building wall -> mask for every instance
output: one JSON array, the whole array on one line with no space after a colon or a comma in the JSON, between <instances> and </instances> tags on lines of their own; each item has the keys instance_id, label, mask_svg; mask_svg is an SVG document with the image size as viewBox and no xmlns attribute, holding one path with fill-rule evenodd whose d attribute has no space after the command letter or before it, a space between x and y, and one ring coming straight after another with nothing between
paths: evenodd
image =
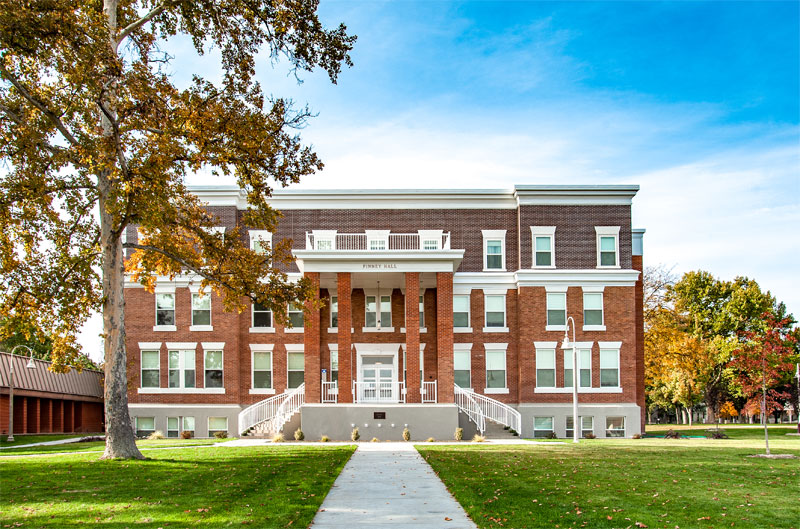
<instances>
[{"instance_id":1,"label":"building wall","mask_svg":"<svg viewBox=\"0 0 800 529\"><path fill-rule=\"evenodd\" d=\"M104 412L102 403L64 398L54 398L20 395L14 394L14 434L64 433L77 433L100 432L104 431ZM0 433L8 435L9 427L9 397L6 393L0 396Z\"/></svg>"}]
</instances>

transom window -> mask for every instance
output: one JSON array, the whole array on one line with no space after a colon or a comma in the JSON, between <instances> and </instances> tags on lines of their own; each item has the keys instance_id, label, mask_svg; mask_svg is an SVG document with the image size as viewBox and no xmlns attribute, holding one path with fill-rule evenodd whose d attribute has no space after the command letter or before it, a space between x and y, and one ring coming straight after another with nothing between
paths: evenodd
<instances>
[{"instance_id":1,"label":"transom window","mask_svg":"<svg viewBox=\"0 0 800 529\"><path fill-rule=\"evenodd\" d=\"M536 387L555 387L555 349L536 348Z\"/></svg>"},{"instance_id":2,"label":"transom window","mask_svg":"<svg viewBox=\"0 0 800 529\"><path fill-rule=\"evenodd\" d=\"M268 351L253 351L253 389L269 389L273 388L272 364L272 352Z\"/></svg>"},{"instance_id":3,"label":"transom window","mask_svg":"<svg viewBox=\"0 0 800 529\"><path fill-rule=\"evenodd\" d=\"M470 327L470 295L453 295L453 326L456 328L466 328Z\"/></svg>"},{"instance_id":4,"label":"transom window","mask_svg":"<svg viewBox=\"0 0 800 529\"><path fill-rule=\"evenodd\" d=\"M388 327L392 327L391 304L391 295L380 295L380 313L378 313L378 305L377 303L378 297L374 295L367 295L365 301L365 327L369 328Z\"/></svg>"},{"instance_id":5,"label":"transom window","mask_svg":"<svg viewBox=\"0 0 800 529\"><path fill-rule=\"evenodd\" d=\"M287 379L287 384L288 388L298 388L304 381L304 352L287 352L287 370L288 374Z\"/></svg>"},{"instance_id":6,"label":"transom window","mask_svg":"<svg viewBox=\"0 0 800 529\"><path fill-rule=\"evenodd\" d=\"M168 352L168 379L170 388L192 388L196 387L195 376L195 350L172 350Z\"/></svg>"},{"instance_id":7,"label":"transom window","mask_svg":"<svg viewBox=\"0 0 800 529\"><path fill-rule=\"evenodd\" d=\"M160 355L159 351L152 350L148 351L141 351L141 388L155 388L160 386Z\"/></svg>"},{"instance_id":8,"label":"transom window","mask_svg":"<svg viewBox=\"0 0 800 529\"><path fill-rule=\"evenodd\" d=\"M505 295L485 295L485 309L486 327L491 327L504 328L506 325L505 315L506 303Z\"/></svg>"},{"instance_id":9,"label":"transom window","mask_svg":"<svg viewBox=\"0 0 800 529\"><path fill-rule=\"evenodd\" d=\"M603 303L603 294L598 292L598 293L583 293L584 313L584 326L604 326Z\"/></svg>"},{"instance_id":10,"label":"transom window","mask_svg":"<svg viewBox=\"0 0 800 529\"><path fill-rule=\"evenodd\" d=\"M175 297L174 293L156 293L156 325L161 326L175 325Z\"/></svg>"},{"instance_id":11,"label":"transom window","mask_svg":"<svg viewBox=\"0 0 800 529\"><path fill-rule=\"evenodd\" d=\"M547 326L562 326L566 325L566 293L547 293Z\"/></svg>"},{"instance_id":12,"label":"transom window","mask_svg":"<svg viewBox=\"0 0 800 529\"><path fill-rule=\"evenodd\" d=\"M256 328L272 328L273 326L271 309L255 301L252 306L252 326Z\"/></svg>"},{"instance_id":13,"label":"transom window","mask_svg":"<svg viewBox=\"0 0 800 529\"><path fill-rule=\"evenodd\" d=\"M619 236L620 226L595 226L597 237L597 267L619 267Z\"/></svg>"},{"instance_id":14,"label":"transom window","mask_svg":"<svg viewBox=\"0 0 800 529\"><path fill-rule=\"evenodd\" d=\"M211 326L211 298L210 294L192 293L192 326Z\"/></svg>"},{"instance_id":15,"label":"transom window","mask_svg":"<svg viewBox=\"0 0 800 529\"><path fill-rule=\"evenodd\" d=\"M485 354L486 366L486 389L497 389L506 388L506 351L502 350L487 350Z\"/></svg>"},{"instance_id":16,"label":"transom window","mask_svg":"<svg viewBox=\"0 0 800 529\"><path fill-rule=\"evenodd\" d=\"M205 388L219 388L223 387L223 352L220 350L211 350L205 351L204 358L205 382Z\"/></svg>"}]
</instances>

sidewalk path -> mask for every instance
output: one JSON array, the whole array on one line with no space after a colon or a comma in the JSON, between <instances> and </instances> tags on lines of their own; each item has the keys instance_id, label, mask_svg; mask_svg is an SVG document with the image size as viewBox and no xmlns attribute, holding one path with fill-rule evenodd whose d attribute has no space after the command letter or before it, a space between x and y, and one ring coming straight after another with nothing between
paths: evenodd
<instances>
[{"instance_id":1,"label":"sidewalk path","mask_svg":"<svg viewBox=\"0 0 800 529\"><path fill-rule=\"evenodd\" d=\"M0 446L0 450L8 449L27 448L27 447L44 446L67 444L79 442L83 438L88 436L82 436L80 437L75 437L56 440L25 444L17 445L9 445L1 447Z\"/></svg>"},{"instance_id":2,"label":"sidewalk path","mask_svg":"<svg viewBox=\"0 0 800 529\"><path fill-rule=\"evenodd\" d=\"M472 529L476 527L430 467L422 458L411 443L365 443L360 445L336 480L311 525L312 529L373 528L381 529L394 527L406 529Z\"/></svg>"}]
</instances>

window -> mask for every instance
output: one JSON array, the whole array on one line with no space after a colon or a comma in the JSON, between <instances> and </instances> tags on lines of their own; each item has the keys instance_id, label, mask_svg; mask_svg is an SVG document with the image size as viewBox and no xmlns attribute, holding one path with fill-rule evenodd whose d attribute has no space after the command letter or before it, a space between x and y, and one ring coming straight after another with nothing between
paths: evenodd
<instances>
[{"instance_id":1,"label":"window","mask_svg":"<svg viewBox=\"0 0 800 529\"><path fill-rule=\"evenodd\" d=\"M540 226L532 226L531 228L533 243L533 268L551 268L555 267L554 250L554 242L555 226L544 227Z\"/></svg>"},{"instance_id":2,"label":"window","mask_svg":"<svg viewBox=\"0 0 800 529\"><path fill-rule=\"evenodd\" d=\"M339 368L338 361L338 350L330 350L330 382L338 382L338 372Z\"/></svg>"},{"instance_id":3,"label":"window","mask_svg":"<svg viewBox=\"0 0 800 529\"><path fill-rule=\"evenodd\" d=\"M160 386L160 355L159 351L141 351L141 388L156 388Z\"/></svg>"},{"instance_id":4,"label":"window","mask_svg":"<svg viewBox=\"0 0 800 529\"><path fill-rule=\"evenodd\" d=\"M470 328L470 295L454 295L453 300L453 324L454 328Z\"/></svg>"},{"instance_id":5,"label":"window","mask_svg":"<svg viewBox=\"0 0 800 529\"><path fill-rule=\"evenodd\" d=\"M454 383L463 388L471 388L471 354L469 349L454 350ZM471 346L471 344L465 344L463 345Z\"/></svg>"},{"instance_id":6,"label":"window","mask_svg":"<svg viewBox=\"0 0 800 529\"><path fill-rule=\"evenodd\" d=\"M443 230L419 230L418 232L420 249L428 251L437 250L441 248L443 236Z\"/></svg>"},{"instance_id":7,"label":"window","mask_svg":"<svg viewBox=\"0 0 800 529\"><path fill-rule=\"evenodd\" d=\"M487 350L485 355L486 363L486 389L499 389L506 388L506 352L503 350Z\"/></svg>"},{"instance_id":8,"label":"window","mask_svg":"<svg viewBox=\"0 0 800 529\"><path fill-rule=\"evenodd\" d=\"M294 329L302 329L304 324L304 317L303 310L302 306L295 303L289 303L288 308L287 315L289 322Z\"/></svg>"},{"instance_id":9,"label":"window","mask_svg":"<svg viewBox=\"0 0 800 529\"><path fill-rule=\"evenodd\" d=\"M313 230L312 234L313 238L313 247L314 249L323 251L336 249L336 238L337 234L336 230Z\"/></svg>"},{"instance_id":10,"label":"window","mask_svg":"<svg viewBox=\"0 0 800 529\"><path fill-rule=\"evenodd\" d=\"M205 388L223 388L223 352L220 350L209 350L205 352L204 368L205 370Z\"/></svg>"},{"instance_id":11,"label":"window","mask_svg":"<svg viewBox=\"0 0 800 529\"><path fill-rule=\"evenodd\" d=\"M439 241L436 239L423 239L422 244L423 249L426 250L437 250L439 245Z\"/></svg>"},{"instance_id":12,"label":"window","mask_svg":"<svg viewBox=\"0 0 800 529\"><path fill-rule=\"evenodd\" d=\"M579 387L591 387L591 349L578 349L577 352L579 368ZM573 387L573 374L572 369L573 365L572 348L563 349L564 357L564 387Z\"/></svg>"},{"instance_id":13,"label":"window","mask_svg":"<svg viewBox=\"0 0 800 529\"><path fill-rule=\"evenodd\" d=\"M228 427L228 417L208 417L208 434L210 438L215 434L221 432L227 433Z\"/></svg>"},{"instance_id":14,"label":"window","mask_svg":"<svg viewBox=\"0 0 800 529\"><path fill-rule=\"evenodd\" d=\"M505 242L506 230L482 230L484 257L484 270L488 270L505 271Z\"/></svg>"},{"instance_id":15,"label":"window","mask_svg":"<svg viewBox=\"0 0 800 529\"><path fill-rule=\"evenodd\" d=\"M252 230L249 232L250 240L250 248L256 253L262 255L267 254L271 245L272 233L265 230Z\"/></svg>"},{"instance_id":16,"label":"window","mask_svg":"<svg viewBox=\"0 0 800 529\"><path fill-rule=\"evenodd\" d=\"M606 437L625 437L625 417L606 417Z\"/></svg>"},{"instance_id":17,"label":"window","mask_svg":"<svg viewBox=\"0 0 800 529\"><path fill-rule=\"evenodd\" d=\"M168 352L168 379L170 388L195 388L195 350L174 350Z\"/></svg>"},{"instance_id":18,"label":"window","mask_svg":"<svg viewBox=\"0 0 800 529\"><path fill-rule=\"evenodd\" d=\"M298 388L304 381L304 352L288 352L287 357L287 369L288 373L287 380L287 388Z\"/></svg>"},{"instance_id":19,"label":"window","mask_svg":"<svg viewBox=\"0 0 800 529\"><path fill-rule=\"evenodd\" d=\"M419 327L424 329L425 325L425 321L424 302L424 298L421 294L419 297Z\"/></svg>"},{"instance_id":20,"label":"window","mask_svg":"<svg viewBox=\"0 0 800 529\"><path fill-rule=\"evenodd\" d=\"M619 267L619 232L620 228L617 226L595 226L597 237L597 259L598 267Z\"/></svg>"},{"instance_id":21,"label":"window","mask_svg":"<svg viewBox=\"0 0 800 529\"><path fill-rule=\"evenodd\" d=\"M179 438L179 417L168 417L167 422L167 438Z\"/></svg>"},{"instance_id":22,"label":"window","mask_svg":"<svg viewBox=\"0 0 800 529\"><path fill-rule=\"evenodd\" d=\"M505 328L506 324L505 319L506 300L504 295L485 295L485 309L486 327L493 328Z\"/></svg>"},{"instance_id":23,"label":"window","mask_svg":"<svg viewBox=\"0 0 800 529\"><path fill-rule=\"evenodd\" d=\"M195 418L192 416L183 416L183 431L190 432L194 436L195 428Z\"/></svg>"},{"instance_id":24,"label":"window","mask_svg":"<svg viewBox=\"0 0 800 529\"><path fill-rule=\"evenodd\" d=\"M536 348L536 387L555 387L555 349Z\"/></svg>"},{"instance_id":25,"label":"window","mask_svg":"<svg viewBox=\"0 0 800 529\"><path fill-rule=\"evenodd\" d=\"M604 325L603 304L603 293L590 293L586 292L583 294L584 312L584 326L589 327L601 327Z\"/></svg>"},{"instance_id":26,"label":"window","mask_svg":"<svg viewBox=\"0 0 800 529\"><path fill-rule=\"evenodd\" d=\"M371 251L381 251L389 249L388 239L389 239L389 230L366 230L367 242L367 248Z\"/></svg>"},{"instance_id":27,"label":"window","mask_svg":"<svg viewBox=\"0 0 800 529\"><path fill-rule=\"evenodd\" d=\"M534 417L534 438L552 438L554 431L553 427L554 421L553 417Z\"/></svg>"},{"instance_id":28,"label":"window","mask_svg":"<svg viewBox=\"0 0 800 529\"><path fill-rule=\"evenodd\" d=\"M333 295L330 299L330 328L338 328L338 297Z\"/></svg>"},{"instance_id":29,"label":"window","mask_svg":"<svg viewBox=\"0 0 800 529\"><path fill-rule=\"evenodd\" d=\"M253 370L252 387L255 389L269 389L273 388L272 366L272 351L253 351Z\"/></svg>"},{"instance_id":30,"label":"window","mask_svg":"<svg viewBox=\"0 0 800 529\"><path fill-rule=\"evenodd\" d=\"M566 293L547 293L547 326L558 326L562 327L566 325Z\"/></svg>"},{"instance_id":31,"label":"window","mask_svg":"<svg viewBox=\"0 0 800 529\"><path fill-rule=\"evenodd\" d=\"M593 434L593 416L579 416L579 420L581 424L581 429L580 436L585 438L589 434ZM574 433L573 426L574 420L574 416L566 416L566 438L572 438Z\"/></svg>"},{"instance_id":32,"label":"window","mask_svg":"<svg viewBox=\"0 0 800 529\"><path fill-rule=\"evenodd\" d=\"M391 295L380 295L380 315L378 318L378 308L376 300L379 298L374 295L367 295L365 305L366 309L365 322L365 327L370 328L392 327L391 308Z\"/></svg>"},{"instance_id":33,"label":"window","mask_svg":"<svg viewBox=\"0 0 800 529\"><path fill-rule=\"evenodd\" d=\"M174 293L156 293L156 326L175 326L175 297Z\"/></svg>"},{"instance_id":34,"label":"window","mask_svg":"<svg viewBox=\"0 0 800 529\"><path fill-rule=\"evenodd\" d=\"M601 348L599 352L600 356L600 383L601 387L619 387L619 349L605 349Z\"/></svg>"},{"instance_id":35,"label":"window","mask_svg":"<svg viewBox=\"0 0 800 529\"><path fill-rule=\"evenodd\" d=\"M211 298L210 294L192 293L192 326L211 326Z\"/></svg>"},{"instance_id":36,"label":"window","mask_svg":"<svg viewBox=\"0 0 800 529\"><path fill-rule=\"evenodd\" d=\"M136 417L135 420L136 437L145 437L151 435L155 430L155 417Z\"/></svg>"},{"instance_id":37,"label":"window","mask_svg":"<svg viewBox=\"0 0 800 529\"><path fill-rule=\"evenodd\" d=\"M255 301L252 305L252 328L271 328L273 327L271 310L267 307Z\"/></svg>"}]
</instances>

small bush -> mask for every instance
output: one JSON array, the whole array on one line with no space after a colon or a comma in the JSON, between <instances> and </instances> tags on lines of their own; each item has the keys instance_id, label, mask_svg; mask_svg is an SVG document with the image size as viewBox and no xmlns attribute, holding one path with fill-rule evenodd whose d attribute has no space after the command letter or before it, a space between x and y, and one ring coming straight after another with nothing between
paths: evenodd
<instances>
[{"instance_id":1,"label":"small bush","mask_svg":"<svg viewBox=\"0 0 800 529\"><path fill-rule=\"evenodd\" d=\"M638 433L637 433L632 436L632 439L642 439L642 435Z\"/></svg>"},{"instance_id":2,"label":"small bush","mask_svg":"<svg viewBox=\"0 0 800 529\"><path fill-rule=\"evenodd\" d=\"M548 439L557 439L557 434L556 436L555 432L549 432L546 437Z\"/></svg>"},{"instance_id":3,"label":"small bush","mask_svg":"<svg viewBox=\"0 0 800 529\"><path fill-rule=\"evenodd\" d=\"M475 434L473 438L472 437L472 442L476 442L480 443L481 442L485 442L485 437L479 434Z\"/></svg>"},{"instance_id":4,"label":"small bush","mask_svg":"<svg viewBox=\"0 0 800 529\"><path fill-rule=\"evenodd\" d=\"M457 441L462 441L463 437L463 428L458 428L457 427L454 433L454 439Z\"/></svg>"},{"instance_id":5,"label":"small bush","mask_svg":"<svg viewBox=\"0 0 800 529\"><path fill-rule=\"evenodd\" d=\"M379 439L377 437L373 437L370 442L376 443L374 442L379 442Z\"/></svg>"},{"instance_id":6,"label":"small bush","mask_svg":"<svg viewBox=\"0 0 800 529\"><path fill-rule=\"evenodd\" d=\"M322 435L320 439L320 442L330 442L330 438L326 435Z\"/></svg>"},{"instance_id":7,"label":"small bush","mask_svg":"<svg viewBox=\"0 0 800 529\"><path fill-rule=\"evenodd\" d=\"M410 431L407 427L403 429L402 435L402 439L405 441L410 441Z\"/></svg>"},{"instance_id":8,"label":"small bush","mask_svg":"<svg viewBox=\"0 0 800 529\"><path fill-rule=\"evenodd\" d=\"M352 430L351 435L351 440L353 441L357 441L360 439L360 435L358 427L356 427Z\"/></svg>"},{"instance_id":9,"label":"small bush","mask_svg":"<svg viewBox=\"0 0 800 529\"><path fill-rule=\"evenodd\" d=\"M585 435L584 436L585 439L596 439L596 435L595 434L590 432Z\"/></svg>"},{"instance_id":10,"label":"small bush","mask_svg":"<svg viewBox=\"0 0 800 529\"><path fill-rule=\"evenodd\" d=\"M275 434L272 439L272 442L277 443L284 442L285 440L283 433L278 432L280 433Z\"/></svg>"},{"instance_id":11,"label":"small bush","mask_svg":"<svg viewBox=\"0 0 800 529\"><path fill-rule=\"evenodd\" d=\"M194 432L185 430L181 432L181 438L184 439L190 439L193 437L193 433Z\"/></svg>"},{"instance_id":12,"label":"small bush","mask_svg":"<svg viewBox=\"0 0 800 529\"><path fill-rule=\"evenodd\" d=\"M156 430L147 437L148 440L161 440L165 438L162 432L158 430Z\"/></svg>"},{"instance_id":13,"label":"small bush","mask_svg":"<svg viewBox=\"0 0 800 529\"><path fill-rule=\"evenodd\" d=\"M218 439L224 439L228 437L227 432L223 431L218 431L214 433L214 437Z\"/></svg>"},{"instance_id":14,"label":"small bush","mask_svg":"<svg viewBox=\"0 0 800 529\"><path fill-rule=\"evenodd\" d=\"M509 429L510 433L514 436L519 436L519 434L516 430L512 429Z\"/></svg>"},{"instance_id":15,"label":"small bush","mask_svg":"<svg viewBox=\"0 0 800 529\"><path fill-rule=\"evenodd\" d=\"M299 428L295 430L294 435L294 439L297 441L303 441L305 437L303 431Z\"/></svg>"},{"instance_id":16,"label":"small bush","mask_svg":"<svg viewBox=\"0 0 800 529\"><path fill-rule=\"evenodd\" d=\"M711 429L706 431L706 436L711 439L727 439L730 437L721 429Z\"/></svg>"},{"instance_id":17,"label":"small bush","mask_svg":"<svg viewBox=\"0 0 800 529\"><path fill-rule=\"evenodd\" d=\"M672 429L670 429L665 433L664 438L667 439L679 439L683 436L681 434Z\"/></svg>"},{"instance_id":18,"label":"small bush","mask_svg":"<svg viewBox=\"0 0 800 529\"><path fill-rule=\"evenodd\" d=\"M435 442L435 439L432 437L430 437L426 439L426 442Z\"/></svg>"}]
</instances>

